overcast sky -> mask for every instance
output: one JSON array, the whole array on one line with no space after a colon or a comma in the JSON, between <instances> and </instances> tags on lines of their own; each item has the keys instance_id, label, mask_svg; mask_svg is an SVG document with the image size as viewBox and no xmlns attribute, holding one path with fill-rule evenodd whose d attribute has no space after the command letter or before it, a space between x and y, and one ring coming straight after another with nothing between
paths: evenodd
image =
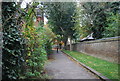
<instances>
[{"instance_id":1,"label":"overcast sky","mask_svg":"<svg viewBox=\"0 0 120 81\"><path fill-rule=\"evenodd\" d=\"M32 1L33 0L23 0L22 5L21 3L21 8L26 8L26 3L28 3Z\"/></svg>"}]
</instances>

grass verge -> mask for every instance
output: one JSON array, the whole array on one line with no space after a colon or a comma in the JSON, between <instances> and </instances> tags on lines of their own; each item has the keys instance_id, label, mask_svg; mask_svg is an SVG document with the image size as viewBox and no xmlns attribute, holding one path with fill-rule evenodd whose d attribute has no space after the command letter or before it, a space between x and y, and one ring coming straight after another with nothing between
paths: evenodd
<instances>
[{"instance_id":1,"label":"grass verge","mask_svg":"<svg viewBox=\"0 0 120 81\"><path fill-rule=\"evenodd\" d=\"M74 51L63 50L63 51L73 57L79 61L92 68L102 74L110 79L120 79L118 73L118 67L120 67L120 64L112 63L105 60L104 60L91 56L78 52Z\"/></svg>"}]
</instances>

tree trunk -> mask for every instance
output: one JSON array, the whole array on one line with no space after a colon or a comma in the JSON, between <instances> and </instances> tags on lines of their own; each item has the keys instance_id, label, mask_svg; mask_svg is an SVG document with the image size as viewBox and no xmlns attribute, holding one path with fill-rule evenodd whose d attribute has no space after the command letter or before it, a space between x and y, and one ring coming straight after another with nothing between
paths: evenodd
<instances>
[{"instance_id":1,"label":"tree trunk","mask_svg":"<svg viewBox=\"0 0 120 81\"><path fill-rule=\"evenodd\" d=\"M63 40L64 44L64 49L66 50L67 43L68 37L66 36L65 35Z\"/></svg>"},{"instance_id":2,"label":"tree trunk","mask_svg":"<svg viewBox=\"0 0 120 81\"><path fill-rule=\"evenodd\" d=\"M72 40L70 36L70 51L72 51Z\"/></svg>"}]
</instances>

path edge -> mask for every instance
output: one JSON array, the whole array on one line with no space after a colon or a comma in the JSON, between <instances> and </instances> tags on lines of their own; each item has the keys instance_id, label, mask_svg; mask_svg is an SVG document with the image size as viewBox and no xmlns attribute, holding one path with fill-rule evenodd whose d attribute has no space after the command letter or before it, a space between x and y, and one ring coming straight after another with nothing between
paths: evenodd
<instances>
[{"instance_id":1,"label":"path edge","mask_svg":"<svg viewBox=\"0 0 120 81\"><path fill-rule=\"evenodd\" d=\"M73 57L69 55L63 51L62 50L63 54L64 54L71 58L76 62L78 63L91 72L100 78L101 80L106 81L115 81L113 80L112 80L102 75L102 74L91 68L82 63Z\"/></svg>"}]
</instances>

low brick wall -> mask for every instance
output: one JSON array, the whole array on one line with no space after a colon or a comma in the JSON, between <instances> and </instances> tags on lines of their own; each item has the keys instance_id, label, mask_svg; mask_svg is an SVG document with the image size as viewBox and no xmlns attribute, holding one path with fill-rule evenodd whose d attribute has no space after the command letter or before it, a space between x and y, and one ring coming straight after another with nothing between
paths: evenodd
<instances>
[{"instance_id":1,"label":"low brick wall","mask_svg":"<svg viewBox=\"0 0 120 81\"><path fill-rule=\"evenodd\" d=\"M111 38L102 39L91 41L86 41L73 44L72 45L72 50L75 51L81 52L86 54L89 55L99 58L104 59L102 60L106 60L112 62L119 63L120 65L120 62L117 62L120 60L118 60L120 56L119 54L119 50L120 44L119 45L120 39L120 37L113 37ZM66 46L67 50L69 50L69 45Z\"/></svg>"}]
</instances>

